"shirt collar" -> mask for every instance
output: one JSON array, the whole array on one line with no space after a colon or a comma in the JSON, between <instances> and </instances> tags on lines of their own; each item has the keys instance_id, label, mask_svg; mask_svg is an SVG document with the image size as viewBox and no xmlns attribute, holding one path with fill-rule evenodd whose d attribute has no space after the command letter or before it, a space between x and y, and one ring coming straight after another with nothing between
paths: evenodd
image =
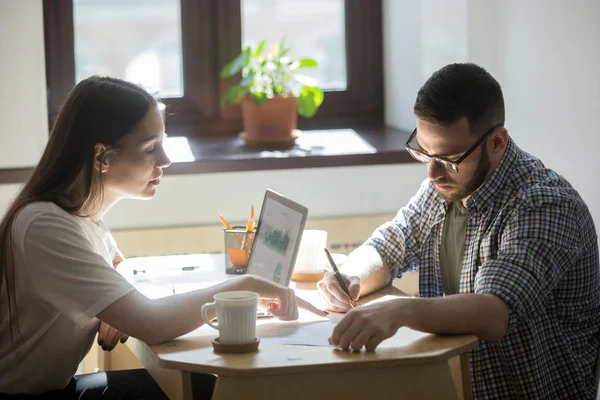
<instances>
[{"instance_id":1,"label":"shirt collar","mask_svg":"<svg viewBox=\"0 0 600 400\"><path fill-rule=\"evenodd\" d=\"M499 197L497 193L503 189L510 174L509 172L515 163L517 156L517 147L509 136L507 147L501 161L484 184L475 191L467 201L467 208L471 213L476 210L483 212L490 208Z\"/></svg>"},{"instance_id":2,"label":"shirt collar","mask_svg":"<svg viewBox=\"0 0 600 400\"><path fill-rule=\"evenodd\" d=\"M84 223L88 224L96 235L102 240L104 240L109 236L110 232L110 231L101 218L97 223L95 223L90 219L86 217L83 218L84 222Z\"/></svg>"}]
</instances>

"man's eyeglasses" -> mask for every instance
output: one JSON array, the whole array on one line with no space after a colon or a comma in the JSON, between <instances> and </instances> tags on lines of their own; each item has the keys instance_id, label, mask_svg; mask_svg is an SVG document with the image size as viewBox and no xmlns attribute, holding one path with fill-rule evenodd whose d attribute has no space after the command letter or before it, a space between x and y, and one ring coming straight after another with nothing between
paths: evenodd
<instances>
[{"instance_id":1,"label":"man's eyeglasses","mask_svg":"<svg viewBox=\"0 0 600 400\"><path fill-rule=\"evenodd\" d=\"M416 149L410 146L410 144L415 137L417 132L416 127L411 135L405 145L405 147L409 154L418 161L424 163L429 163L430 161L434 161L447 170L454 173L458 173L458 165L468 157L471 153L475 151L478 146L482 144L485 139L496 129L503 126L503 122L495 125L491 128L475 142L475 144L470 148L456 161L452 161L444 157L433 156L429 155L421 150Z\"/></svg>"}]
</instances>

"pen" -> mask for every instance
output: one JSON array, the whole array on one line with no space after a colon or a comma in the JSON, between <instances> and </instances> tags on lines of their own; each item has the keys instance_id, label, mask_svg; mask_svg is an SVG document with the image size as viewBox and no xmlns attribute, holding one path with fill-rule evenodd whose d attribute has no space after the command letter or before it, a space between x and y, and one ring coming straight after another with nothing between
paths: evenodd
<instances>
[{"instance_id":1,"label":"pen","mask_svg":"<svg viewBox=\"0 0 600 400\"><path fill-rule=\"evenodd\" d=\"M324 250L328 259L329 262L333 270L335 276L342 289L350 298L350 303L353 308L355 308L359 306L359 304L351 299L350 295L349 290L335 263L331 255L327 249L325 248Z\"/></svg>"},{"instance_id":2,"label":"pen","mask_svg":"<svg viewBox=\"0 0 600 400\"><path fill-rule=\"evenodd\" d=\"M168 270L180 270L184 272L188 271L192 271L201 267L198 266L186 266L182 267L173 269L172 268ZM146 274L147 271L145 270L138 270L134 269L133 272L134 275L142 274Z\"/></svg>"}]
</instances>

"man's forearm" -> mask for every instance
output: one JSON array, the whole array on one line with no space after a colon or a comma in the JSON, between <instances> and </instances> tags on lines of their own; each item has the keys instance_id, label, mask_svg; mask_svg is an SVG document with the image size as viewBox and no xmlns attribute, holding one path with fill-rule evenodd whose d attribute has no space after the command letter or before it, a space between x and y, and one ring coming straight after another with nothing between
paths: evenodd
<instances>
[{"instance_id":1,"label":"man's forearm","mask_svg":"<svg viewBox=\"0 0 600 400\"><path fill-rule=\"evenodd\" d=\"M399 303L397 315L398 326L407 326L413 329L425 332L440 334L473 334L484 340L496 341L504 338L508 325L508 307L505 302L496 296L489 294L472 294L461 294L440 298L404 298L395 301L408 303Z\"/></svg>"},{"instance_id":2,"label":"man's forearm","mask_svg":"<svg viewBox=\"0 0 600 400\"><path fill-rule=\"evenodd\" d=\"M391 279L391 273L389 268L376 250L372 247L363 245L351 253L341 270L344 274L358 276L361 280L361 297L378 290L390 283Z\"/></svg>"}]
</instances>

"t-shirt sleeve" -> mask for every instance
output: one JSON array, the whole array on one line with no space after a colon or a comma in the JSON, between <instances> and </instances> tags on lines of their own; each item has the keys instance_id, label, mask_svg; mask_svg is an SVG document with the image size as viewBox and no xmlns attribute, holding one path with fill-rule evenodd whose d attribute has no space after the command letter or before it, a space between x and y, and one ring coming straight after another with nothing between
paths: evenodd
<instances>
[{"instance_id":1,"label":"t-shirt sleeve","mask_svg":"<svg viewBox=\"0 0 600 400\"><path fill-rule=\"evenodd\" d=\"M91 243L87 238L81 226L74 220L50 213L45 213L36 217L26 230L23 243L26 271L32 287L39 297L70 318L81 327L111 304L133 290L133 286L108 264L101 255L95 252Z\"/></svg>"}]
</instances>

